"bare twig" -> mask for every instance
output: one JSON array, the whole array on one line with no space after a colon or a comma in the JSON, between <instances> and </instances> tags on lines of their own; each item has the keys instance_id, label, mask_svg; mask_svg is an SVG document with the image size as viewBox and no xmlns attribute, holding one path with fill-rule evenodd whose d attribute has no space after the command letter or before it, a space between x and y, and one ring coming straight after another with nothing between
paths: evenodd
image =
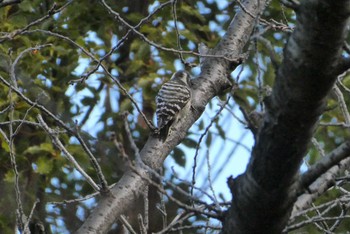
<instances>
[{"instance_id":1,"label":"bare twig","mask_svg":"<svg viewBox=\"0 0 350 234\"><path fill-rule=\"evenodd\" d=\"M131 234L137 234L134 230L130 224L127 220L125 216L123 215L122 214L119 218L123 224Z\"/></svg>"},{"instance_id":2,"label":"bare twig","mask_svg":"<svg viewBox=\"0 0 350 234\"><path fill-rule=\"evenodd\" d=\"M350 217L350 215L345 215L341 217L318 217L318 216L310 218L309 220L306 220L296 224L288 226L282 231L284 232L289 232L300 228L308 224L309 224L317 222L332 221L342 219L349 219Z\"/></svg>"},{"instance_id":3,"label":"bare twig","mask_svg":"<svg viewBox=\"0 0 350 234\"><path fill-rule=\"evenodd\" d=\"M141 162L141 158L139 150L137 146L136 145L131 133L128 121L127 122L127 117L128 113L126 112L122 114L123 117L125 130L129 141L133 150L135 154L135 157L137 162Z\"/></svg>"},{"instance_id":4,"label":"bare twig","mask_svg":"<svg viewBox=\"0 0 350 234\"><path fill-rule=\"evenodd\" d=\"M140 229L140 233L143 234L147 234L147 229L144 222L141 214L138 214L138 220Z\"/></svg>"},{"instance_id":5,"label":"bare twig","mask_svg":"<svg viewBox=\"0 0 350 234\"><path fill-rule=\"evenodd\" d=\"M102 194L99 192L95 192L90 194L84 197L68 200L59 201L59 203L57 200L56 202L54 201L48 202L46 203L51 204L55 206L62 205L64 205L74 203L81 202L98 196ZM109 185L109 189L113 187L115 184L115 183L111 185Z\"/></svg>"},{"instance_id":6,"label":"bare twig","mask_svg":"<svg viewBox=\"0 0 350 234\"><path fill-rule=\"evenodd\" d=\"M174 26L176 34L177 42L177 46L179 50L179 57L181 61L184 65L189 67L193 67L198 66L195 64L186 62L181 51L183 51L181 44L181 35L178 28L178 24L177 21L178 21L176 9L177 0L173 0L172 3L172 10Z\"/></svg>"},{"instance_id":7,"label":"bare twig","mask_svg":"<svg viewBox=\"0 0 350 234\"><path fill-rule=\"evenodd\" d=\"M341 110L344 117L345 121L346 124L350 124L350 115L345 102L344 97L342 93L336 84L335 86L334 84L333 91L338 99L339 106Z\"/></svg>"},{"instance_id":8,"label":"bare twig","mask_svg":"<svg viewBox=\"0 0 350 234\"><path fill-rule=\"evenodd\" d=\"M327 126L325 127L330 126L337 126L346 128L350 128L350 124L342 123L321 123L323 122L319 123L319 126Z\"/></svg>"},{"instance_id":9,"label":"bare twig","mask_svg":"<svg viewBox=\"0 0 350 234\"><path fill-rule=\"evenodd\" d=\"M243 11L254 19L258 17L256 16L254 16L251 12L247 10L245 6L244 6L240 0L236 0L236 1L240 7Z\"/></svg>"},{"instance_id":10,"label":"bare twig","mask_svg":"<svg viewBox=\"0 0 350 234\"><path fill-rule=\"evenodd\" d=\"M312 143L315 147L319 153L322 157L325 157L325 153L324 150L317 140L317 139L313 137L311 140Z\"/></svg>"},{"instance_id":11,"label":"bare twig","mask_svg":"<svg viewBox=\"0 0 350 234\"><path fill-rule=\"evenodd\" d=\"M321 175L335 165L339 164L340 161L344 159L350 155L350 141L346 141L324 157L309 168L309 170L302 175L300 183L300 194L303 189L305 189Z\"/></svg>"},{"instance_id":12,"label":"bare twig","mask_svg":"<svg viewBox=\"0 0 350 234\"><path fill-rule=\"evenodd\" d=\"M215 204L217 209L220 209L220 206L217 199L213 186L211 176L211 170L210 157L209 148L207 151L207 161L208 173L208 177L207 177L208 179L209 187L213 195L214 201Z\"/></svg>"},{"instance_id":13,"label":"bare twig","mask_svg":"<svg viewBox=\"0 0 350 234\"><path fill-rule=\"evenodd\" d=\"M25 222L24 229L26 231L24 232L29 231L28 233L29 234L30 234L30 232L29 230L28 229L29 222L33 219L32 218L33 214L36 207L36 206L40 201L38 198L34 203L28 218L26 224Z\"/></svg>"},{"instance_id":14,"label":"bare twig","mask_svg":"<svg viewBox=\"0 0 350 234\"><path fill-rule=\"evenodd\" d=\"M101 192L99 187L94 181L84 170L78 163L75 159L68 151L61 142L58 137L56 131L50 128L49 127L44 120L40 114L38 116L38 120L42 127L48 134L51 138L54 145L61 151L65 154L67 158L74 166L86 180L94 189L96 191L97 191Z\"/></svg>"},{"instance_id":15,"label":"bare twig","mask_svg":"<svg viewBox=\"0 0 350 234\"><path fill-rule=\"evenodd\" d=\"M10 75L13 86L17 89L18 89L17 81L15 73L15 68L18 62L24 55L24 54L34 50L38 50L43 48L45 47L52 46L52 44L43 44L45 45L40 45L33 47L28 48L22 51L16 58L12 64L10 68Z\"/></svg>"},{"instance_id":16,"label":"bare twig","mask_svg":"<svg viewBox=\"0 0 350 234\"><path fill-rule=\"evenodd\" d=\"M27 222L27 218L24 212L23 207L21 200L21 192L19 186L19 175L17 167L16 159L16 155L14 147L14 141L15 135L14 133L12 121L14 120L14 102L12 97L12 93L13 89L9 88L9 100L11 108L10 109L9 117L10 121L9 128L9 139L8 137L9 149L10 159L12 170L14 171L15 177L15 182L14 186L15 190L17 207L16 214L17 222L20 230L27 232L27 230L23 228L26 222Z\"/></svg>"},{"instance_id":17,"label":"bare twig","mask_svg":"<svg viewBox=\"0 0 350 234\"><path fill-rule=\"evenodd\" d=\"M211 120L210 124L207 126L203 133L200 137L197 144L194 159L194 164L192 168L192 185L190 193L193 197L193 189L196 182L195 180L197 163L197 159L200 145L203 139L207 134L209 130L213 124L219 116L229 101L230 100L230 96L229 96L226 101L222 104L220 108L215 115Z\"/></svg>"},{"instance_id":18,"label":"bare twig","mask_svg":"<svg viewBox=\"0 0 350 234\"><path fill-rule=\"evenodd\" d=\"M292 32L293 30L293 28L292 28L287 25L280 22L274 21L276 20L270 19L269 21L262 18L260 18L260 22L263 26L264 25L268 27L264 30L267 31L269 29L275 30L275 31L279 30L285 32Z\"/></svg>"}]
</instances>

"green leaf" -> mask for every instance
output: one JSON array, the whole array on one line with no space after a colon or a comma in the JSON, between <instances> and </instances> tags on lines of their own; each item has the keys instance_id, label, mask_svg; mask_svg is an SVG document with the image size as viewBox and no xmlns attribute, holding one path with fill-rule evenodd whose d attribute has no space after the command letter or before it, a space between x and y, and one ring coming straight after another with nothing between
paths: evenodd
<instances>
[{"instance_id":1,"label":"green leaf","mask_svg":"<svg viewBox=\"0 0 350 234\"><path fill-rule=\"evenodd\" d=\"M53 161L47 157L39 157L39 158L36 162L37 166L37 170L36 171L40 174L48 174L52 171L53 167Z\"/></svg>"},{"instance_id":2,"label":"green leaf","mask_svg":"<svg viewBox=\"0 0 350 234\"><path fill-rule=\"evenodd\" d=\"M186 138L181 142L186 146L192 148L196 148L197 144L198 143L194 140L190 138Z\"/></svg>"},{"instance_id":3,"label":"green leaf","mask_svg":"<svg viewBox=\"0 0 350 234\"><path fill-rule=\"evenodd\" d=\"M208 147L211 145L212 141L212 133L209 131L207 134L206 141L205 142Z\"/></svg>"},{"instance_id":4,"label":"green leaf","mask_svg":"<svg viewBox=\"0 0 350 234\"><path fill-rule=\"evenodd\" d=\"M175 149L173 151L173 157L176 163L179 165L184 167L186 162L186 160L185 156L184 151L179 148L180 147L175 147Z\"/></svg>"},{"instance_id":5,"label":"green leaf","mask_svg":"<svg viewBox=\"0 0 350 234\"><path fill-rule=\"evenodd\" d=\"M51 143L43 143L38 146L39 145L32 146L28 148L24 152L24 154L33 154L33 155L37 154L41 154L45 153L51 155L54 153L54 150Z\"/></svg>"},{"instance_id":6,"label":"green leaf","mask_svg":"<svg viewBox=\"0 0 350 234\"><path fill-rule=\"evenodd\" d=\"M218 131L219 136L223 138L224 139L226 139L226 135L224 130L222 129L221 125L217 124L216 123L216 127Z\"/></svg>"},{"instance_id":7,"label":"green leaf","mask_svg":"<svg viewBox=\"0 0 350 234\"><path fill-rule=\"evenodd\" d=\"M10 152L9 144L4 140L1 140L1 147L4 151L9 152Z\"/></svg>"}]
</instances>

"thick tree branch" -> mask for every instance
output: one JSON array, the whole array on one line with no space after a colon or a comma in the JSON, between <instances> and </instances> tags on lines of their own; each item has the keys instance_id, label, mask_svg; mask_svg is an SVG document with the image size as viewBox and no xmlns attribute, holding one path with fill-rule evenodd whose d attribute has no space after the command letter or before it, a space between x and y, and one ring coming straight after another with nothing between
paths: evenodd
<instances>
[{"instance_id":1,"label":"thick tree branch","mask_svg":"<svg viewBox=\"0 0 350 234\"><path fill-rule=\"evenodd\" d=\"M232 65L225 57L234 58L239 57L245 45L248 41L255 24L255 19L241 10L234 18L230 24L226 34L216 48L211 51L212 56L205 56L203 63L201 75L197 79L193 80L192 106L194 107L192 113L188 113L187 116L172 126L173 130L164 143L158 139L150 136L147 142L140 153L142 159L144 163L154 170L160 167L166 157L181 141L186 136L186 132L199 117L205 108L206 104L216 95L225 88L229 87L230 83L227 78ZM151 173L144 169L143 165L136 165L139 175L130 170L126 172L120 181L111 189L111 193L102 197L97 206L84 223L77 233L105 233L118 217L131 208L136 198L141 195L144 187L148 184L147 180L151 178ZM244 4L246 10L255 15L259 15L264 7L265 1L253 0L255 1L245 1Z\"/></svg>"},{"instance_id":2,"label":"thick tree branch","mask_svg":"<svg viewBox=\"0 0 350 234\"><path fill-rule=\"evenodd\" d=\"M267 111L264 118L264 122L258 135L246 173L234 180L230 180L231 189L233 196L232 207L229 209L222 233L258 233L262 230L266 233L281 233L288 219L296 197L295 179L313 133L315 125L324 108L325 98L333 86L337 76L337 67L341 58L342 47L345 39L348 17L350 12L348 0L333 1L319 0L302 1L297 13L297 24L284 51L284 60L278 72L272 94L266 102Z\"/></svg>"}]
</instances>

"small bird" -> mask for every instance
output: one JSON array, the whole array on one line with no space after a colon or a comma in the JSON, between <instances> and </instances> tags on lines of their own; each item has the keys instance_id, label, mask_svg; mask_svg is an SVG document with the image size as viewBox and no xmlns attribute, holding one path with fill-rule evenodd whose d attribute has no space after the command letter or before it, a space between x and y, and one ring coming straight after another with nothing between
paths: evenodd
<instances>
[{"instance_id":1,"label":"small bird","mask_svg":"<svg viewBox=\"0 0 350 234\"><path fill-rule=\"evenodd\" d=\"M191 106L191 87L190 74L185 71L178 71L172 75L171 79L162 86L159 92L156 97L156 101L157 109L156 107L157 123L158 128L157 131L161 139L164 141L168 135L170 127L177 120L182 117L184 110Z\"/></svg>"}]
</instances>

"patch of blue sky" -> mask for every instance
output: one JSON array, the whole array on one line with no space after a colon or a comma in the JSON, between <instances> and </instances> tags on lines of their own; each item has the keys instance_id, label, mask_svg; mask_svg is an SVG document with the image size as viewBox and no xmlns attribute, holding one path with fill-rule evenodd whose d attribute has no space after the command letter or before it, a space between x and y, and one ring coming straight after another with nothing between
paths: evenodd
<instances>
[{"instance_id":1,"label":"patch of blue sky","mask_svg":"<svg viewBox=\"0 0 350 234\"><path fill-rule=\"evenodd\" d=\"M118 35L113 35L111 39L111 46L114 47L118 44L119 40L117 36ZM110 57L110 58L112 61L116 61L120 56L119 53L112 53Z\"/></svg>"},{"instance_id":2,"label":"patch of blue sky","mask_svg":"<svg viewBox=\"0 0 350 234\"><path fill-rule=\"evenodd\" d=\"M229 15L225 14L217 14L215 17L217 20L218 21L223 24L224 23L230 19L231 17Z\"/></svg>"},{"instance_id":3,"label":"patch of blue sky","mask_svg":"<svg viewBox=\"0 0 350 234\"><path fill-rule=\"evenodd\" d=\"M70 233L66 228L64 220L61 216L57 216L59 217L51 218L46 218L46 219L48 223L52 223L55 225L50 225L49 231L51 228L52 233L68 234Z\"/></svg>"},{"instance_id":4,"label":"patch of blue sky","mask_svg":"<svg viewBox=\"0 0 350 234\"><path fill-rule=\"evenodd\" d=\"M211 31L215 31L219 33L218 34L222 37L226 32L227 31L223 30L222 26L218 24L218 23L214 21L210 21L209 24L209 28Z\"/></svg>"},{"instance_id":5,"label":"patch of blue sky","mask_svg":"<svg viewBox=\"0 0 350 234\"><path fill-rule=\"evenodd\" d=\"M160 2L158 1L154 1L154 3L150 4L148 8L148 11L149 13L154 12L155 9L160 6Z\"/></svg>"},{"instance_id":6,"label":"patch of blue sky","mask_svg":"<svg viewBox=\"0 0 350 234\"><path fill-rule=\"evenodd\" d=\"M217 4L219 10L223 10L223 9L227 8L227 7L229 3L227 0L215 0L215 1ZM209 1L207 2L211 2L213 1Z\"/></svg>"},{"instance_id":7,"label":"patch of blue sky","mask_svg":"<svg viewBox=\"0 0 350 234\"><path fill-rule=\"evenodd\" d=\"M52 87L52 81L45 76L41 74L38 74L37 77L37 79L41 80L42 84L43 84L47 87L49 88Z\"/></svg>"},{"instance_id":8,"label":"patch of blue sky","mask_svg":"<svg viewBox=\"0 0 350 234\"><path fill-rule=\"evenodd\" d=\"M202 1L198 1L197 3L197 7L200 14L205 15L205 14L209 14L211 13L211 9L206 7Z\"/></svg>"},{"instance_id":9,"label":"patch of blue sky","mask_svg":"<svg viewBox=\"0 0 350 234\"><path fill-rule=\"evenodd\" d=\"M98 37L96 32L92 31L88 31L87 34L86 38L85 36L85 41L88 42L93 42L97 44L98 45L104 45L103 39L102 41L99 37Z\"/></svg>"},{"instance_id":10,"label":"patch of blue sky","mask_svg":"<svg viewBox=\"0 0 350 234\"><path fill-rule=\"evenodd\" d=\"M167 24L167 31L173 31L171 30L175 29L175 23L172 19L171 21L168 21ZM182 30L186 29L185 28L185 26L182 22L178 21L177 20L176 24L179 31Z\"/></svg>"}]
</instances>

